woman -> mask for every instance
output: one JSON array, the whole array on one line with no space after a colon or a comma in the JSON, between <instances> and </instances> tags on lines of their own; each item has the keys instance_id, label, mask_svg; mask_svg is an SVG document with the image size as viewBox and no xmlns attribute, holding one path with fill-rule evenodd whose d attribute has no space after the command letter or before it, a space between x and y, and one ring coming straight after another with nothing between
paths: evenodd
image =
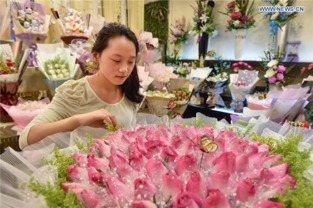
<instances>
[{"instance_id":1,"label":"woman","mask_svg":"<svg viewBox=\"0 0 313 208\"><path fill-rule=\"evenodd\" d=\"M19 146L22 149L28 145L35 143L50 135L61 132L69 132L81 128L96 137L103 136L107 125L114 126L118 125L123 127L127 127L135 123L135 118L137 110L137 105L142 101L143 97L139 92L140 83L137 73L136 61L139 49L137 38L131 30L126 26L115 23L110 23L102 28L99 33L96 41L92 50L95 59L99 65L99 69L97 73L93 75L84 77L78 80L72 80L68 81L58 88L54 97L46 110L32 121L23 131L19 139Z\"/></svg>"}]
</instances>

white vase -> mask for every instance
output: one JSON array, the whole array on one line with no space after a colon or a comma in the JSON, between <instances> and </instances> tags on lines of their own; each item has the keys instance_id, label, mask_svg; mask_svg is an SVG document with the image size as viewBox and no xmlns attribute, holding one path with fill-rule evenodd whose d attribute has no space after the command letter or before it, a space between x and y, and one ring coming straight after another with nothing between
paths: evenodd
<instances>
[{"instance_id":1,"label":"white vase","mask_svg":"<svg viewBox=\"0 0 313 208\"><path fill-rule=\"evenodd\" d=\"M287 22L285 25L280 28L278 28L276 44L277 48L279 48L279 51L284 53L287 39L289 25Z\"/></svg>"},{"instance_id":2,"label":"white vase","mask_svg":"<svg viewBox=\"0 0 313 208\"><path fill-rule=\"evenodd\" d=\"M236 29L235 42L235 59L240 60L242 57L243 50L245 46L244 47L247 37L247 29L238 29L237 31Z\"/></svg>"}]
</instances>

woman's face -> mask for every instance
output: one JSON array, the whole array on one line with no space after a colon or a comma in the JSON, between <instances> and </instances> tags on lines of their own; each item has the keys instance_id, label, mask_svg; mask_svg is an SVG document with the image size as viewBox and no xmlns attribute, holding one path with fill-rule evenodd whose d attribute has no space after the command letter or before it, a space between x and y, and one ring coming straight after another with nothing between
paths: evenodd
<instances>
[{"instance_id":1,"label":"woman's face","mask_svg":"<svg viewBox=\"0 0 313 208\"><path fill-rule=\"evenodd\" d=\"M136 63L136 49L134 43L125 37L123 36L117 36L109 40L107 48L104 49L101 54L94 54L99 64L99 72L101 76L114 85L122 85L131 73Z\"/></svg>"}]
</instances>

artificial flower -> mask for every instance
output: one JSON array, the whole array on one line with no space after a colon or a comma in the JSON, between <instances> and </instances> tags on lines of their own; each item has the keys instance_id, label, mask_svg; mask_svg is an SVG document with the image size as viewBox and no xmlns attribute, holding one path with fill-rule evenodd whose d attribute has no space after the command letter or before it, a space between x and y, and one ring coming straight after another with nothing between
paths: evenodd
<instances>
[{"instance_id":1,"label":"artificial flower","mask_svg":"<svg viewBox=\"0 0 313 208\"><path fill-rule=\"evenodd\" d=\"M226 31L230 31L240 29L248 29L255 26L254 13L253 15L254 5L254 0L251 1L251 4L249 0L234 0L227 4L226 12L220 12L223 14L230 17L227 21Z\"/></svg>"}]
</instances>

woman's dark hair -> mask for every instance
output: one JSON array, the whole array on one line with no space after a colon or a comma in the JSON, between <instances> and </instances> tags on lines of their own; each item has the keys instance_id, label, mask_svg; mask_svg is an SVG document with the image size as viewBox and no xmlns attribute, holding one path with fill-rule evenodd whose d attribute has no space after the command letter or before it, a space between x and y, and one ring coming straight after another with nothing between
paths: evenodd
<instances>
[{"instance_id":1,"label":"woman's dark hair","mask_svg":"<svg viewBox=\"0 0 313 208\"><path fill-rule=\"evenodd\" d=\"M136 50L136 57L138 54L139 50L139 46L138 41L134 33L126 26L121 24L115 23L109 23L104 26L99 32L96 40L94 45L92 49L92 52L96 52L100 54L105 48L107 48L109 40L115 37L122 36L126 37L129 40L134 43ZM138 75L137 70L137 66L135 63L134 69L126 80L121 86L122 91L123 91L128 99L134 102L139 103L142 101L143 97L139 92L140 84Z\"/></svg>"}]
</instances>

